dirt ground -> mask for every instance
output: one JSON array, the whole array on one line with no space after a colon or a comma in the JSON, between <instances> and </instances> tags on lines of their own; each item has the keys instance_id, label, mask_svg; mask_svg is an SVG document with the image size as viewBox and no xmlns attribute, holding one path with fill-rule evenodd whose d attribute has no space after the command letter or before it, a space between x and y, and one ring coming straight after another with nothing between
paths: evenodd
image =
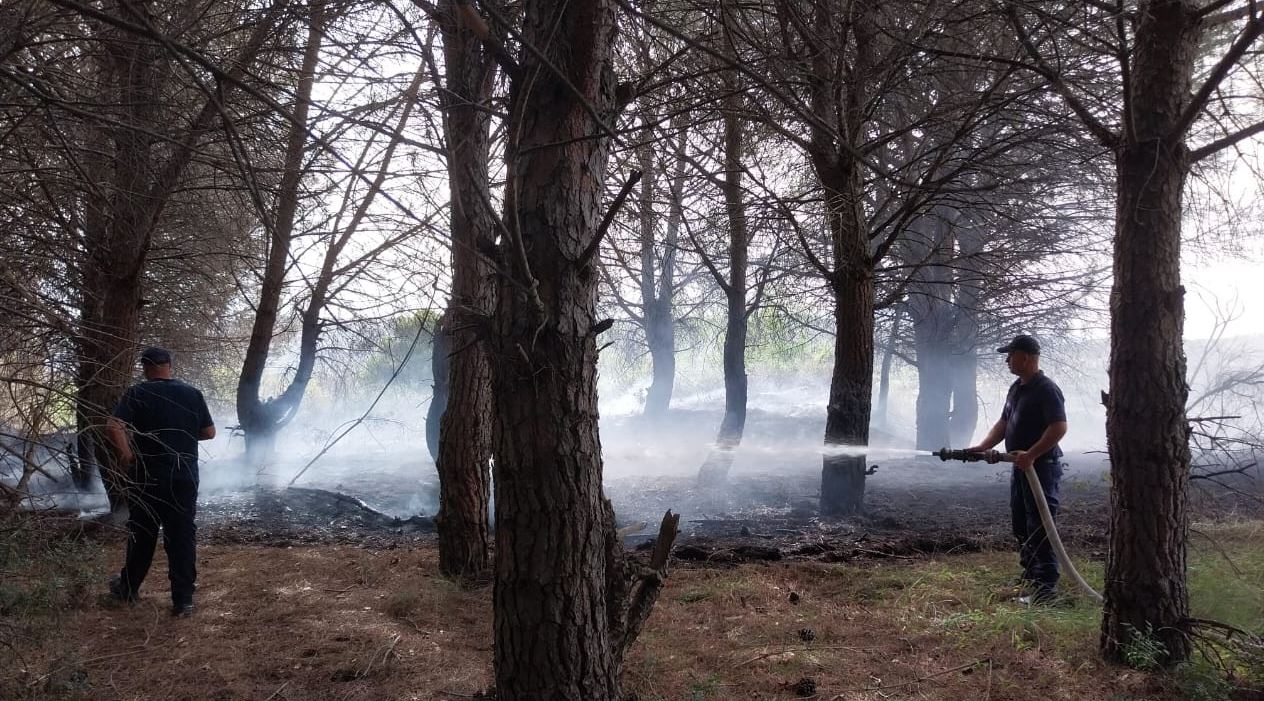
<instances>
[{"instance_id":1,"label":"dirt ground","mask_svg":"<svg viewBox=\"0 0 1264 701\"><path fill-rule=\"evenodd\" d=\"M1092 701L1165 701L1189 698L1172 678L1103 664L1096 657L1097 610L1082 600L1071 608L1029 609L1009 602L1014 557L1008 550L950 551L925 530L913 535L927 550L909 547L913 540L857 540L869 527L839 522L829 527L854 550L831 561L815 551L772 561L737 554L761 533L734 537L696 536L683 547L708 547L706 561L678 559L659 604L625 668L625 689L640 701L807 698L864 701L892 699L1056 699ZM170 619L162 553L138 606L106 608L89 591L35 640L19 640L0 676L0 696L6 699L283 701L318 700L476 699L492 683L490 589L463 590L436 574L437 551L430 534L338 529L341 538L313 543L241 540L262 530L226 524L212 528L199 554L199 612L191 619ZM103 531L92 534L97 582L116 564L123 546L120 534ZM1261 596L1254 609L1264 621L1264 561L1257 551L1248 597ZM1091 579L1100 579L1101 563L1085 545L1099 539L1077 537L1077 553ZM1258 545L1264 537L1264 523L1238 517L1240 542ZM790 552L812 519L797 523L783 539L762 539Z\"/></svg>"},{"instance_id":2,"label":"dirt ground","mask_svg":"<svg viewBox=\"0 0 1264 701\"><path fill-rule=\"evenodd\" d=\"M168 618L166 585L159 576L136 607L115 609L91 606L66 617L54 638L7 671L13 698L154 700L447 699L474 698L491 683L491 631L489 589L463 591L435 575L436 553L430 545L379 550L348 546L285 547L207 546L200 551L199 612L191 619ZM898 565L785 563L724 568L679 566L628 664L625 687L642 699L797 699L795 684L811 677L818 698L851 699L1176 699L1161 681L1143 674L1104 666L1093 658L1091 644L1068 654L1054 654L1051 641L1021 625L1017 634L1031 636L1030 644L961 645L941 623L942 614L917 611L900 600L904 586L881 571ZM953 609L953 602L936 602L931 609Z\"/></svg>"}]
</instances>

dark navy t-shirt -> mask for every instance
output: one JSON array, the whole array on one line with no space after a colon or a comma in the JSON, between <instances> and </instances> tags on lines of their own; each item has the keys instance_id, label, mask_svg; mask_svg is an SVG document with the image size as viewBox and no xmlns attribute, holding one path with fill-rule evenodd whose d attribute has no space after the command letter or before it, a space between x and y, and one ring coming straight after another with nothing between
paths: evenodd
<instances>
[{"instance_id":1,"label":"dark navy t-shirt","mask_svg":"<svg viewBox=\"0 0 1264 701\"><path fill-rule=\"evenodd\" d=\"M138 463L151 476L198 480L198 437L202 430L214 425L201 391L176 379L147 380L127 389L114 412L114 416L128 424L132 430Z\"/></svg>"},{"instance_id":2,"label":"dark navy t-shirt","mask_svg":"<svg viewBox=\"0 0 1264 701\"><path fill-rule=\"evenodd\" d=\"M1014 382L1009 391L1001 417L1005 422L1005 451L1027 450L1037 442L1050 424L1066 420L1064 396L1059 387L1043 373L1039 372L1025 386L1020 380ZM1050 451L1036 458L1036 462L1055 461L1064 454L1056 444Z\"/></svg>"}]
</instances>

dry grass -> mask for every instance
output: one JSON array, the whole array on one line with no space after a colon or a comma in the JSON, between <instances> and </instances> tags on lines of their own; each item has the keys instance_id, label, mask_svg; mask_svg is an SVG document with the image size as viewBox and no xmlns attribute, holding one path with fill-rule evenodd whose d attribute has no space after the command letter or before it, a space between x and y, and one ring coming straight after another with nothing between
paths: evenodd
<instances>
[{"instance_id":1,"label":"dry grass","mask_svg":"<svg viewBox=\"0 0 1264 701\"><path fill-rule=\"evenodd\" d=\"M933 559L860 565L778 564L719 569L677 569L627 666L625 686L642 700L793 699L793 685L805 676L815 680L818 699L926 699L1159 701L1182 698L1176 678L1107 666L1095 659L1097 612L1084 604L1068 609L1027 610L1003 601L1000 584L1013 575L1012 554L981 553ZM87 605L56 618L57 631L18 641L19 655L1 651L0 697L7 699L248 699L269 701L319 699L437 699L470 697L491 683L490 591L464 591L435 575L436 553L430 548L371 551L347 547L264 548L252 546L214 546L201 549L199 611L193 619L173 620L166 616L165 561L159 555L150 587L138 607L114 610ZM1226 598L1246 603L1234 615L1252 615L1252 588L1264 569L1248 556L1242 586ZM1221 540L1221 547L1237 555L1244 542L1258 549L1259 524ZM1201 569L1213 561L1198 556L1194 573L1197 604ZM811 642L803 641L800 630L811 629Z\"/></svg>"}]
</instances>

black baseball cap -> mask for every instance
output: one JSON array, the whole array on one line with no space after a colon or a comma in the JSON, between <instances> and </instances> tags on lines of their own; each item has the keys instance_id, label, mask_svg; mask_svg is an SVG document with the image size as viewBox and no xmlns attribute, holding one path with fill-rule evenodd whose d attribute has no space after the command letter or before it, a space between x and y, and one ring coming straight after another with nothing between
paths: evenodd
<instances>
[{"instance_id":1,"label":"black baseball cap","mask_svg":"<svg viewBox=\"0 0 1264 701\"><path fill-rule=\"evenodd\" d=\"M140 355L141 362L146 365L162 365L171 363L172 359L172 354L166 349L159 347L147 347Z\"/></svg>"},{"instance_id":2,"label":"black baseball cap","mask_svg":"<svg viewBox=\"0 0 1264 701\"><path fill-rule=\"evenodd\" d=\"M1009 353L1013 351L1019 351L1034 355L1040 354L1040 347L1039 343L1035 337L1030 335L1023 334L1017 336L1008 344L997 349L997 353Z\"/></svg>"}]
</instances>

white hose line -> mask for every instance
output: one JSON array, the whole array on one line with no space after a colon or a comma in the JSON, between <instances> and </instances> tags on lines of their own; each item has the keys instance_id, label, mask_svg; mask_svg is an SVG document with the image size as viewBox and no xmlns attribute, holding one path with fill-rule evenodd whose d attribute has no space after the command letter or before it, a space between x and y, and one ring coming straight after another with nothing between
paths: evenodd
<instances>
[{"instance_id":1,"label":"white hose line","mask_svg":"<svg viewBox=\"0 0 1264 701\"><path fill-rule=\"evenodd\" d=\"M1075 567L1067 553L1058 532L1037 474L1034 467L1023 470L1034 496L1038 511L1047 537L1062 567L1075 581L1079 588L1100 604L1105 602L1103 597L1086 582Z\"/></svg>"}]
</instances>

